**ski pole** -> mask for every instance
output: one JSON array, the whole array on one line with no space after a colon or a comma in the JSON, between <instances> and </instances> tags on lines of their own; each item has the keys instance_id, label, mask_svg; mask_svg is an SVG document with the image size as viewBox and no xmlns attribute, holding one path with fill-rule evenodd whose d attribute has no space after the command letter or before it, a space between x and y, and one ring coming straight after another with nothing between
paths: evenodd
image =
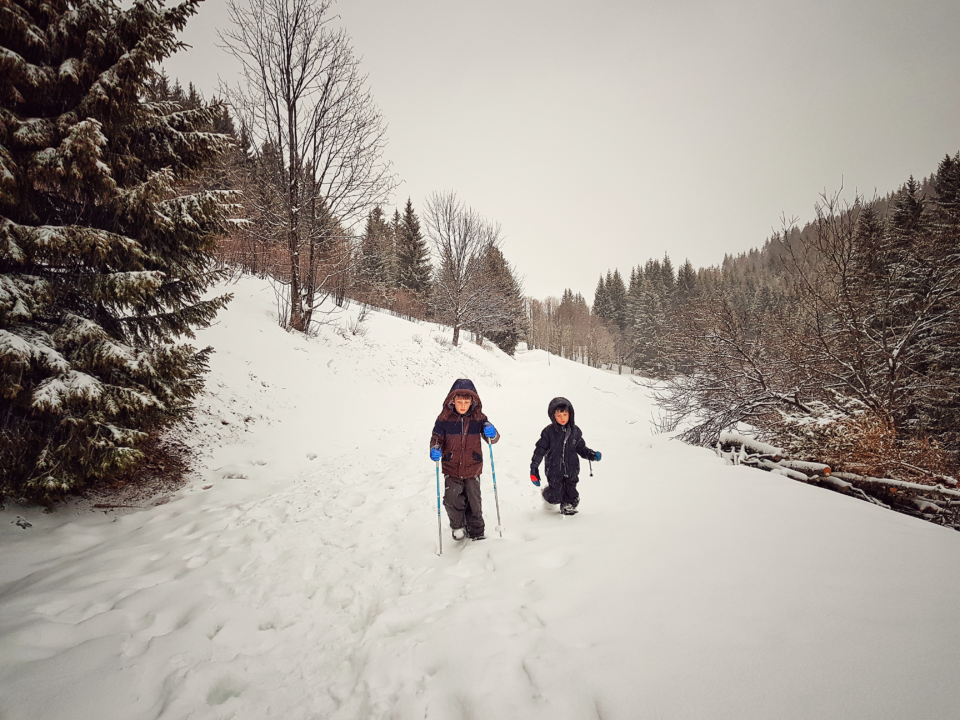
<instances>
[{"instance_id":1,"label":"ski pole","mask_svg":"<svg viewBox=\"0 0 960 720\"><path fill-rule=\"evenodd\" d=\"M494 460L492 448L492 443L488 443L488 447L490 452L491 464L491 468L497 514L497 528L500 536L502 539L502 530L498 498L496 481Z\"/></svg>"},{"instance_id":2,"label":"ski pole","mask_svg":"<svg viewBox=\"0 0 960 720\"><path fill-rule=\"evenodd\" d=\"M436 463L436 471L438 518L438 530L439 554L442 555L442 529L441 510L440 481L440 462L439 459Z\"/></svg>"},{"instance_id":3,"label":"ski pole","mask_svg":"<svg viewBox=\"0 0 960 720\"><path fill-rule=\"evenodd\" d=\"M588 459L588 462L590 470L590 477L594 476L593 475L592 470L592 460Z\"/></svg>"}]
</instances>

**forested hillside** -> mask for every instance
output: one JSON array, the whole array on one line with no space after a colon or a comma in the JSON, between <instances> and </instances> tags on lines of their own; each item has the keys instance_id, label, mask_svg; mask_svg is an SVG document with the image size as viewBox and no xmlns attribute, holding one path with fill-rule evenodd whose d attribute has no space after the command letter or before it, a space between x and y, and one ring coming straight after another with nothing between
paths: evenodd
<instances>
[{"instance_id":1,"label":"forested hillside","mask_svg":"<svg viewBox=\"0 0 960 720\"><path fill-rule=\"evenodd\" d=\"M529 303L532 345L590 363L617 363L650 380L660 393L663 430L678 430L687 442L713 446L723 431L744 423L796 454L862 473L932 484L954 482L960 446L960 250L960 156L946 156L928 181L918 182L911 177L897 193L879 200L841 203L837 196L821 198L814 221L801 228L788 223L760 249L725 258L722 266L694 270L688 261L675 272L668 256L631 268L627 282L617 269L600 278L591 309L581 297L567 290L560 302Z\"/></svg>"}]
</instances>

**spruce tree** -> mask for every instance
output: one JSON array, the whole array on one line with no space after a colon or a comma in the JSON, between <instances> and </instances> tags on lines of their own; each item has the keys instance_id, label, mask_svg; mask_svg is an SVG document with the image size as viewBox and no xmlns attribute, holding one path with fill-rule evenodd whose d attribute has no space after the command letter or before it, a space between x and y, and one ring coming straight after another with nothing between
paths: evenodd
<instances>
[{"instance_id":1,"label":"spruce tree","mask_svg":"<svg viewBox=\"0 0 960 720\"><path fill-rule=\"evenodd\" d=\"M668 304L672 303L672 299L676 288L676 278L671 260L665 252L664 258L661 264L661 275L662 279L661 283L664 293L664 299Z\"/></svg>"},{"instance_id":2,"label":"spruce tree","mask_svg":"<svg viewBox=\"0 0 960 720\"><path fill-rule=\"evenodd\" d=\"M676 298L678 303L686 303L694 297L697 291L698 281L698 276L689 259L686 259L683 265L681 265L678 271L676 285Z\"/></svg>"},{"instance_id":3,"label":"spruce tree","mask_svg":"<svg viewBox=\"0 0 960 720\"><path fill-rule=\"evenodd\" d=\"M215 114L209 107L186 110L171 102L147 102L148 84L156 81L155 65L181 47L176 38L200 0L165 9L158 0L143 0L124 10L116 0L15 0L0 7L0 66L0 356L0 493L47 502L85 485L130 469L143 458L138 446L149 432L181 417L198 391L211 349L199 350L177 341L210 322L230 297L201 299L217 273L211 272L211 254L223 224L225 205L220 193L178 194L178 186L226 149L226 137L194 130L211 124Z\"/></svg>"},{"instance_id":4,"label":"spruce tree","mask_svg":"<svg viewBox=\"0 0 960 720\"><path fill-rule=\"evenodd\" d=\"M636 312L633 322L633 347L634 367L644 374L655 377L661 377L665 370L665 331L666 311L664 299L662 277L656 274L645 273L640 289Z\"/></svg>"},{"instance_id":5,"label":"spruce tree","mask_svg":"<svg viewBox=\"0 0 960 720\"><path fill-rule=\"evenodd\" d=\"M943 236L949 236L948 244L955 246L958 240L957 235L960 230L960 152L951 157L948 155L942 160L932 181L932 186L935 192L932 211L934 231Z\"/></svg>"},{"instance_id":6,"label":"spruce tree","mask_svg":"<svg viewBox=\"0 0 960 720\"><path fill-rule=\"evenodd\" d=\"M411 201L409 197L399 224L397 256L398 272L398 285L419 294L423 294L429 291L432 271L427 244L422 235L419 220L414 211Z\"/></svg>"},{"instance_id":7,"label":"spruce tree","mask_svg":"<svg viewBox=\"0 0 960 720\"><path fill-rule=\"evenodd\" d=\"M610 320L612 315L604 278L601 274L595 291L592 312L594 315L604 320Z\"/></svg>"},{"instance_id":8,"label":"spruce tree","mask_svg":"<svg viewBox=\"0 0 960 720\"><path fill-rule=\"evenodd\" d=\"M499 248L492 245L486 250L484 280L485 288L483 292L478 293L478 299L483 307L478 310L484 316L480 323L483 334L508 355L514 355L517 346L526 331L526 315L523 298L522 286L515 273Z\"/></svg>"},{"instance_id":9,"label":"spruce tree","mask_svg":"<svg viewBox=\"0 0 960 720\"><path fill-rule=\"evenodd\" d=\"M607 297L610 304L611 312L611 320L620 330L624 330L627 324L627 300L626 287L618 270L614 270L612 274L608 273L606 284Z\"/></svg>"},{"instance_id":10,"label":"spruce tree","mask_svg":"<svg viewBox=\"0 0 960 720\"><path fill-rule=\"evenodd\" d=\"M373 286L385 290L393 285L393 276L391 271L394 263L394 249L392 239L392 229L380 206L376 206L369 212L361 241L361 249L360 274L362 278Z\"/></svg>"}]
</instances>

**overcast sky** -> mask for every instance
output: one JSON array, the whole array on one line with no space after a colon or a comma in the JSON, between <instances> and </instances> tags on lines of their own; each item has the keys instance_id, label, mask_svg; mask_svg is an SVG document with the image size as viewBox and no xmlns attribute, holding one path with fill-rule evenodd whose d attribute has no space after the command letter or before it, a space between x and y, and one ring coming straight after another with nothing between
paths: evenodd
<instances>
[{"instance_id":1,"label":"overcast sky","mask_svg":"<svg viewBox=\"0 0 960 720\"><path fill-rule=\"evenodd\" d=\"M569 287L591 299L599 276L614 267L628 276L630 267L668 253L676 267L687 257L696 267L719 264L725 255L761 246L784 216L809 221L820 192L843 188L870 196L894 191L911 175L928 176L944 156L960 151L960 8L958 0L820 0L797 2L730 0L484 0L339 0L335 8L352 39L373 95L389 125L388 157L402 182L393 199L400 206L410 197L418 214L430 193L452 190L487 219L502 224L505 254L524 278L526 293L540 299ZM227 24L226 0L206 0L181 37L194 47L167 62L168 73L212 96L220 78L233 80L234 61L217 46L216 30Z\"/></svg>"}]
</instances>

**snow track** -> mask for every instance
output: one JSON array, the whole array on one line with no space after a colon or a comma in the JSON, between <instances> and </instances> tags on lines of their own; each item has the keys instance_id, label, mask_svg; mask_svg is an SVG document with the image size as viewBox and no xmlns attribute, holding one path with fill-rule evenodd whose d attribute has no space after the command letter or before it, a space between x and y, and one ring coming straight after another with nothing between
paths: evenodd
<instances>
[{"instance_id":1,"label":"snow track","mask_svg":"<svg viewBox=\"0 0 960 720\"><path fill-rule=\"evenodd\" d=\"M277 329L270 314L271 296L256 280L242 280L232 307L199 340L216 346L207 394L186 439L203 451L196 477L166 505L127 514L52 514L16 508L0 515L0 716L5 720L263 719L472 718L948 718L955 712L957 659L960 534L750 468L724 466L712 453L650 435L651 405L629 377L600 372L535 352L512 358L472 344L452 349L439 329L372 313L368 337L342 336L328 327L309 340ZM488 540L456 543L443 521L444 554L438 557L435 470L427 455L428 434L448 388L456 377L471 377L503 439L494 447L504 538L498 537L489 467L482 478ZM527 479L529 459L551 397L562 394L574 401L587 444L604 452L604 461L581 474L582 513L570 519L545 506ZM25 515L34 526L23 530L13 521Z\"/></svg>"}]
</instances>

